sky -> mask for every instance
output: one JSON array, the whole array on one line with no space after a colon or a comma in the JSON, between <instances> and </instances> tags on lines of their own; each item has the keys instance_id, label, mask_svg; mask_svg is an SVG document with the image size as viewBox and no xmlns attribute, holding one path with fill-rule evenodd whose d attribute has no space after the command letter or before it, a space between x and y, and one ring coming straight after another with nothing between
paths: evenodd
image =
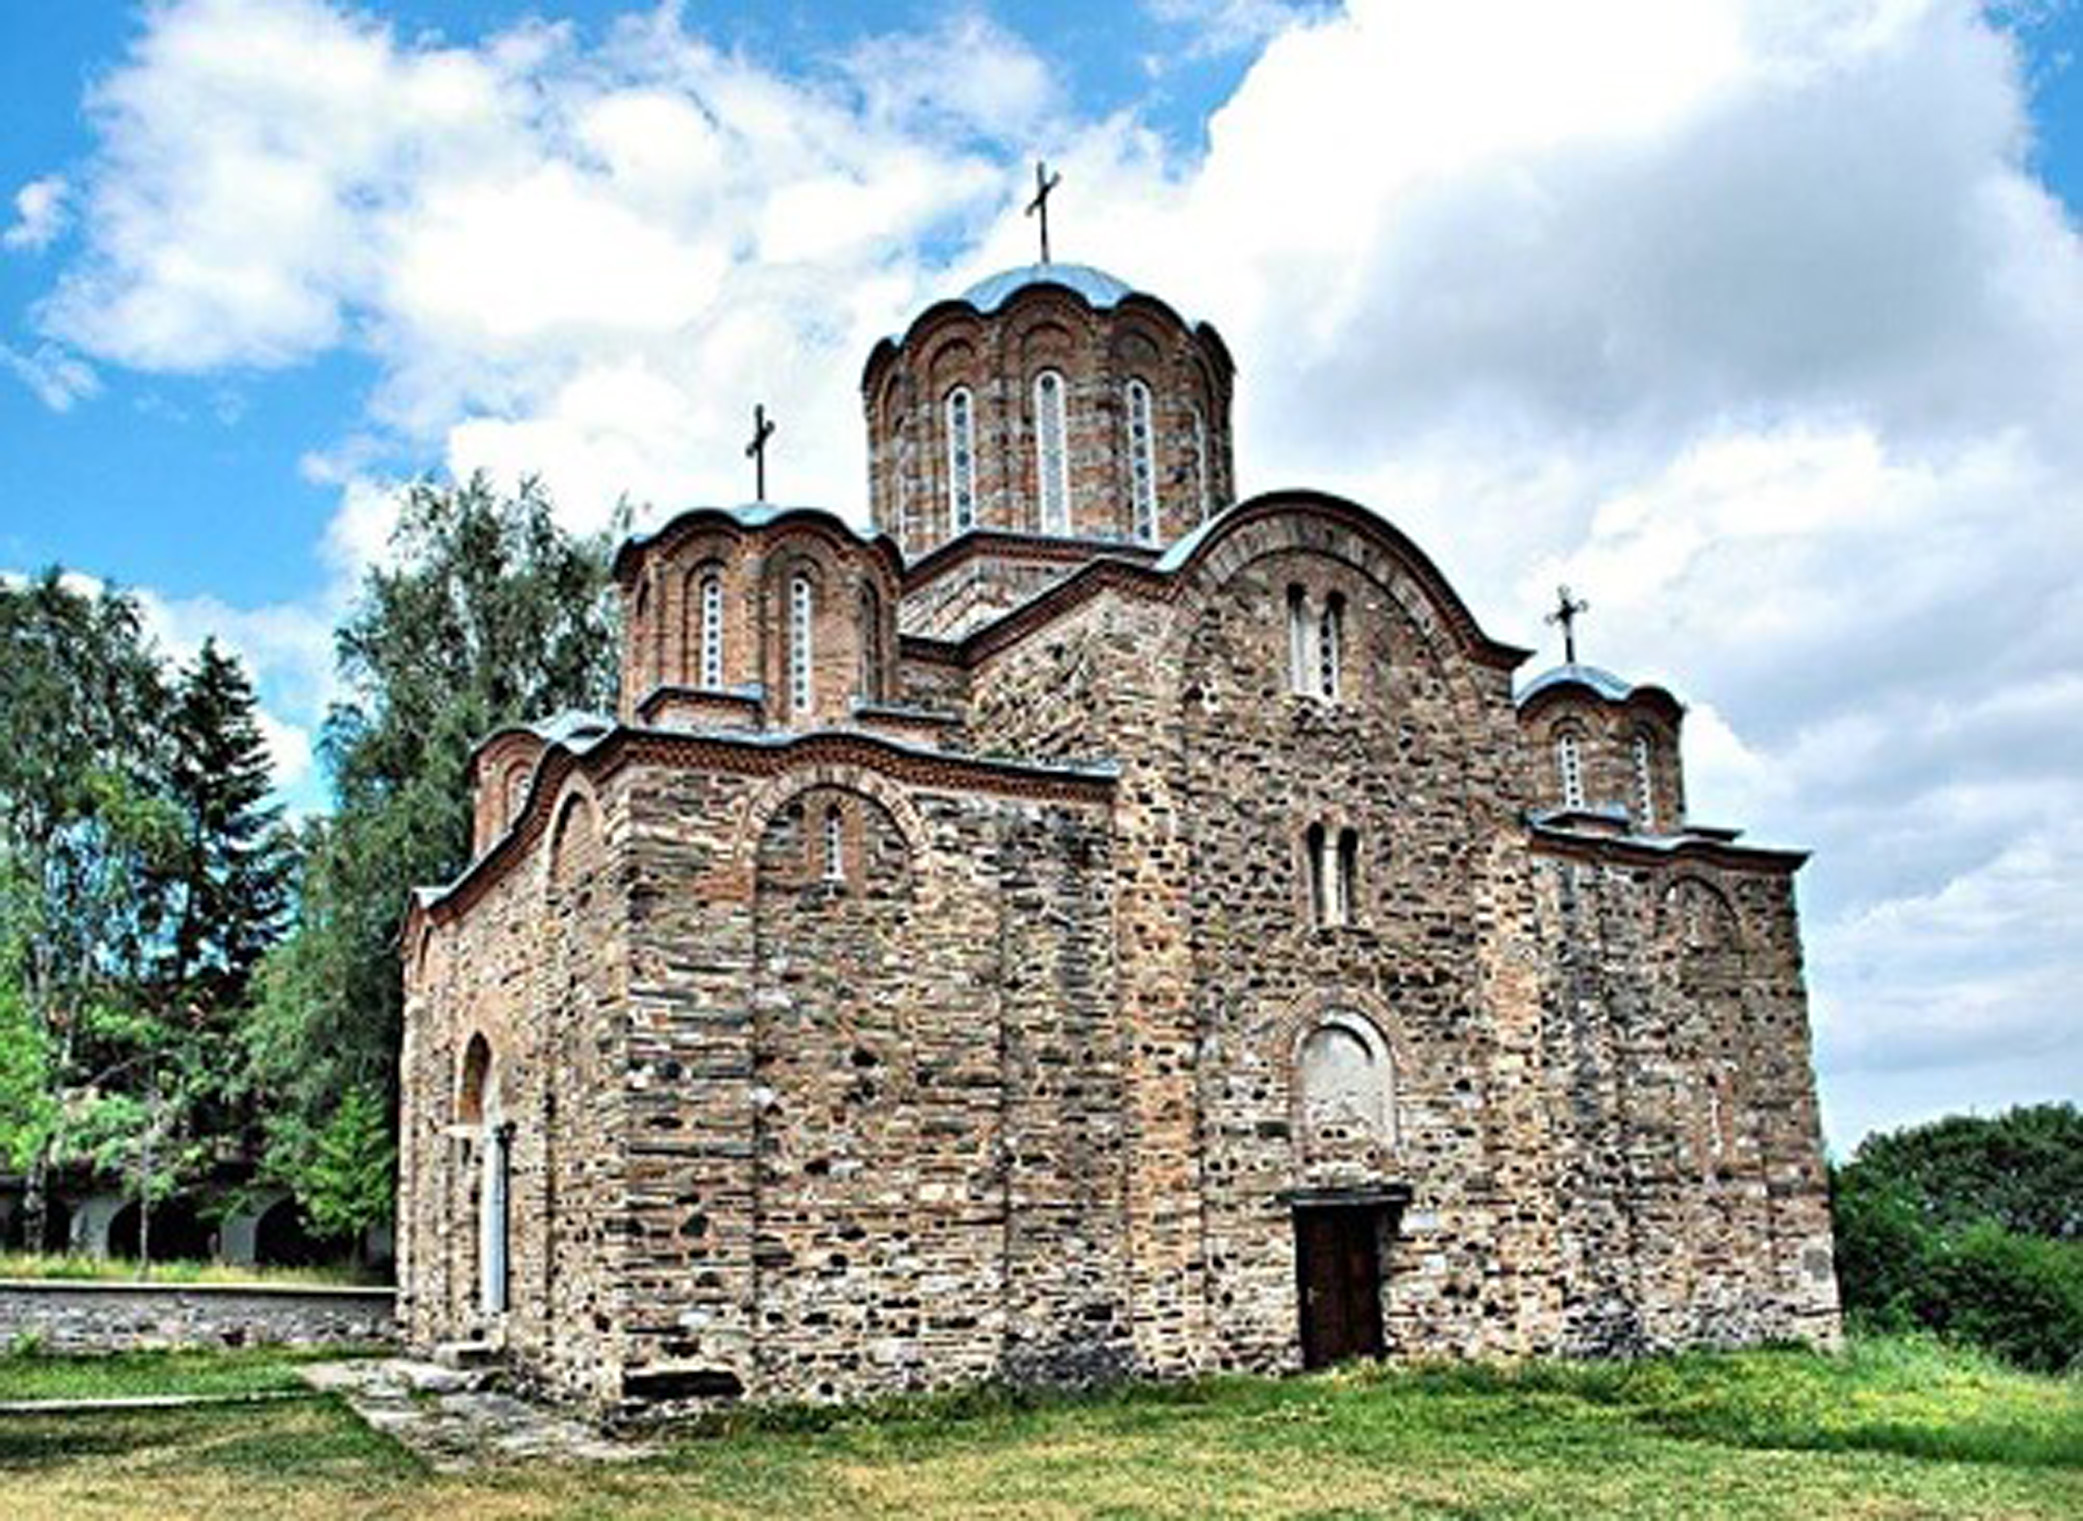
<instances>
[{"instance_id":1,"label":"sky","mask_svg":"<svg viewBox=\"0 0 2083 1521\"><path fill-rule=\"evenodd\" d=\"M1826 1135L1840 1156L1870 1129L2079 1095L2083 1022L2083 0L1122 0L1041 4L511 3L507 0L0 0L0 573L60 566L132 589L173 657L215 634L254 671L285 796L324 806L314 741L337 689L330 634L385 545L402 479L539 473L574 529L751 495L742 448L755 399L777 416L769 495L866 517L858 374L869 348L927 302L1034 254L1023 204L1038 156L1064 175L1051 215L1056 256L1096 264L1220 327L1239 364L1236 453L1243 491L1308 484L1364 501L1427 549L1494 636L1560 658L1542 616L1563 581L1588 598L1582 655L1684 700L1690 816L1816 853L1799 878Z\"/></svg>"}]
</instances>

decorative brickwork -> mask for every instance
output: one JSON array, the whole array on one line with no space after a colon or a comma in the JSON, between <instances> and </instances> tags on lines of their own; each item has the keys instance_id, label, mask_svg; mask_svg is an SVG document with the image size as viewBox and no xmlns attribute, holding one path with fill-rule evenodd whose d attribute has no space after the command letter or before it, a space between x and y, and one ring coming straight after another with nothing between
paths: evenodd
<instances>
[{"instance_id":1,"label":"decorative brickwork","mask_svg":"<svg viewBox=\"0 0 2083 1521\"><path fill-rule=\"evenodd\" d=\"M542 1387L607 1414L675 1410L722 1398L833 1399L989 1377L1056 1381L1296 1365L1345 1355L1591 1354L1838 1332L1792 877L1802 858L1685 824L1676 700L1579 666L1511 688L1523 651L1489 639L1422 551L1362 507L1310 492L1258 497L1198 527L1159 489L1163 548L1037 535L1019 518L1026 444L1011 410L1037 354L1067 377L1076 499L1126 514L1137 489L1100 402L1127 363L1161 418L1215 350L1147 298L1101 301L1045 284L931 311L869 365L876 510L915 555L810 509L690 512L619 557L629 632L622 722L571 718L494 737L478 753L478 859L409 916L400 1242L402 1324L414 1344L485 1338ZM905 440L946 418L940 387L968 388L979 528L953 541L911 502L940 501L945 447ZM1208 406L1227 480L1227 360ZM1561 735L1577 736L1572 800L1556 758Z\"/></svg>"}]
</instances>

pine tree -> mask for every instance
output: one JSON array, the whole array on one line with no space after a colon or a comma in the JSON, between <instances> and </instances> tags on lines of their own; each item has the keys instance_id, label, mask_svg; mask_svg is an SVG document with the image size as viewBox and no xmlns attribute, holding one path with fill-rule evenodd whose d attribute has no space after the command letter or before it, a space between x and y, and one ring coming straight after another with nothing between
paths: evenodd
<instances>
[{"instance_id":1,"label":"pine tree","mask_svg":"<svg viewBox=\"0 0 2083 1521\"><path fill-rule=\"evenodd\" d=\"M180 865L179 914L172 942L169 982L180 1000L214 1015L244 1006L258 961L282 932L289 902L290 844L280 824L281 808L266 803L273 786L270 757L257 720L255 692L240 663L208 640L180 679L171 716L171 791L189 826L188 848Z\"/></svg>"}]
</instances>

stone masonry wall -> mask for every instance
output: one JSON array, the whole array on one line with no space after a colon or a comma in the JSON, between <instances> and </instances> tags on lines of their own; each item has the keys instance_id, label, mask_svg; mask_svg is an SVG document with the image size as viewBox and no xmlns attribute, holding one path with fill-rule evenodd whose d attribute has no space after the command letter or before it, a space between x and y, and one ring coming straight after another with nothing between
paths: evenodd
<instances>
[{"instance_id":1,"label":"stone masonry wall","mask_svg":"<svg viewBox=\"0 0 2083 1521\"><path fill-rule=\"evenodd\" d=\"M543 822L513 865L495 876L463 915L431 925L410 958L401 1145L400 1322L409 1343L423 1349L444 1341L486 1339L509 1347L523 1370L568 1397L595 1402L614 1388L622 1280L614 1233L621 1173L620 1108L610 1076L620 1068L620 893L610 864L620 821L618 800L575 789L542 802ZM507 1312L487 1314L480 1297L479 1227L488 1123L510 1126ZM466 1058L473 1037L482 1037L491 1053L483 1122L472 1120L463 1104Z\"/></svg>"},{"instance_id":2,"label":"stone masonry wall","mask_svg":"<svg viewBox=\"0 0 2083 1521\"><path fill-rule=\"evenodd\" d=\"M228 1284L182 1285L84 1281L0 1280L0 1347L30 1337L46 1353L127 1352L149 1347L203 1347L278 1344L301 1346L383 1343L395 1333L393 1290L381 1288L294 1287Z\"/></svg>"},{"instance_id":3,"label":"stone masonry wall","mask_svg":"<svg viewBox=\"0 0 2083 1521\"><path fill-rule=\"evenodd\" d=\"M1524 898L1523 870L1496 842L1517 835L1516 735L1499 673L1472 663L1424 612L1407 574L1357 538L1299 536L1290 522L1256 533L1211 571L1182 662L1193 952L1201 1045L1201 1131L1214 1340L1226 1365L1290 1367L1298 1356L1290 1190L1408 1184L1413 1196L1384 1252L1385 1311L1391 1351L1420 1354L1530 1350L1550 1337L1547 1244L1524 1228L1544 1197L1545 1121L1525 1058L1530 992L1506 997L1484 977L1494 907ZM1297 1056L1309 1033L1334 1016L1370 1025L1387 1053L1380 1114L1350 1121L1370 1147L1330 1146L1298 1091ZM1318 608L1334 593L1344 599L1342 673L1336 698L1290 692L1286 589L1299 584ZM1326 915L1312 899L1312 825L1332 841L1350 830L1356 857L1344 913Z\"/></svg>"},{"instance_id":4,"label":"stone masonry wall","mask_svg":"<svg viewBox=\"0 0 2083 1521\"><path fill-rule=\"evenodd\" d=\"M1051 368L1063 376L1070 534L1097 539L1134 537L1124 388L1133 378L1151 391L1152 465L1159 521L1155 542L1175 540L1230 500L1233 492L1229 361L1219 343L1157 303L1133 300L1097 310L1069 291L1038 284L1018 292L991 317L950 302L923 316L897 345L878 350L864 375L871 515L914 558L953 536L945 400L958 385L972 392L975 525L1021 532L1042 532L1033 390L1036 375Z\"/></svg>"},{"instance_id":5,"label":"stone masonry wall","mask_svg":"<svg viewBox=\"0 0 2083 1521\"><path fill-rule=\"evenodd\" d=\"M829 1400L986 1377L1053 1380L1293 1366L1301 1359L1295 1208L1327 1196L1378 1211L1387 1349L1404 1354L1599 1352L1837 1332L1790 858L1704 838L1663 848L1528 823L1541 763L1510 702L1512 650L1486 641L1421 556L1390 529L1307 504L1254 506L1209 539L1176 578L1098 577L1016 642L908 643L894 693L963 711L951 756L846 733L737 739L642 732L550 760L518 833L414 924L408 955L400 1317L413 1344L480 1336L505 1344L528 1377L603 1414L671 1411L724 1397ZM477 1289L484 1146L511 1134L510 1308L488 1316ZM1289 606L1344 609L1334 637L1313 623L1297 669ZM471 1043L491 1052L479 1114ZM1106 762L1111 781L1050 766Z\"/></svg>"},{"instance_id":6,"label":"stone masonry wall","mask_svg":"<svg viewBox=\"0 0 2083 1521\"><path fill-rule=\"evenodd\" d=\"M1114 1046L1106 810L900 785L851 765L818 764L762 779L647 768L637 791L629 1157L630 1316L624 1399L659 1406L735 1392L766 1399L829 1399L993 1375L1083 1377L1124 1367L1127 1312L1118 1266L1118 1060Z\"/></svg>"},{"instance_id":7,"label":"stone masonry wall","mask_svg":"<svg viewBox=\"0 0 2083 1521\"><path fill-rule=\"evenodd\" d=\"M1564 1350L1589 1356L1794 1337L1829 1345L1839 1333L1827 1198L1790 874L1781 869L1628 859L1592 844L1535 857L1549 1016L1543 1063L1550 1087L1561 1179Z\"/></svg>"}]
</instances>

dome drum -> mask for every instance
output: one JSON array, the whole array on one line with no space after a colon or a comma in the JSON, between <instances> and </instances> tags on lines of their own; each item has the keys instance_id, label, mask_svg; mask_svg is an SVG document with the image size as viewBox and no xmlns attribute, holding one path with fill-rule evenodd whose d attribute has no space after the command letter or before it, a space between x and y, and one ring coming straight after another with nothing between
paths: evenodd
<instances>
[{"instance_id":1,"label":"dome drum","mask_svg":"<svg viewBox=\"0 0 2083 1521\"><path fill-rule=\"evenodd\" d=\"M1006 272L922 313L902 338L878 345L862 378L869 443L871 516L913 559L975 528L1160 546L1188 533L1233 498L1230 409L1233 366L1219 335L1205 323L1190 327L1166 304L1084 265L1051 265Z\"/></svg>"}]
</instances>

